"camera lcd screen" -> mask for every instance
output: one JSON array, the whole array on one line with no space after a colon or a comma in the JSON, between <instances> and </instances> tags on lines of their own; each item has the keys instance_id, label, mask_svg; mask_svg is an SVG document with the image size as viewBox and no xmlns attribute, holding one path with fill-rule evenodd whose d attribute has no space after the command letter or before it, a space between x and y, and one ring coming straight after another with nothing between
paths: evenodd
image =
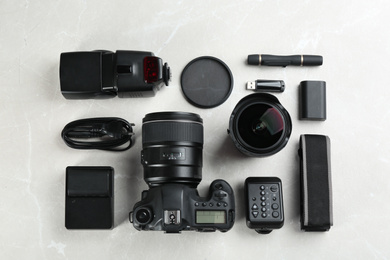
<instances>
[{"instance_id":1,"label":"camera lcd screen","mask_svg":"<svg viewBox=\"0 0 390 260\"><path fill-rule=\"evenodd\" d=\"M196 211L196 224L225 224L226 222L226 212L224 211L203 211L200 210Z\"/></svg>"}]
</instances>

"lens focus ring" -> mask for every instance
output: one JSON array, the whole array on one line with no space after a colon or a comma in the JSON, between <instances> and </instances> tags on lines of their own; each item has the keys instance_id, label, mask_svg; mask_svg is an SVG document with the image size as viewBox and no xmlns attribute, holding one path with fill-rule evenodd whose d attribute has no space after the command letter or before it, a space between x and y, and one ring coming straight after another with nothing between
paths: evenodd
<instances>
[{"instance_id":1,"label":"lens focus ring","mask_svg":"<svg viewBox=\"0 0 390 260\"><path fill-rule=\"evenodd\" d=\"M202 124L195 122L197 123L182 121L151 121L153 122L144 123L142 130L143 144L166 142L191 142L203 145L203 128Z\"/></svg>"}]
</instances>

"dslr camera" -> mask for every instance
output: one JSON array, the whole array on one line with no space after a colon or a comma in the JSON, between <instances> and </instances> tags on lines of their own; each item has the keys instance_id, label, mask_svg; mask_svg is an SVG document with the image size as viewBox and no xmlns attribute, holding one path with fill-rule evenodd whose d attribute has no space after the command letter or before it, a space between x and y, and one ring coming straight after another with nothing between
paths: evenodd
<instances>
[{"instance_id":1,"label":"dslr camera","mask_svg":"<svg viewBox=\"0 0 390 260\"><path fill-rule=\"evenodd\" d=\"M139 97L154 96L157 91L164 85L168 85L171 76L170 69L167 63L164 64L161 58L154 56L153 52L137 51L125 51L119 50L115 52L100 50L95 51L73 52L62 53L60 59L60 81L61 91L64 97L68 99L80 99L122 97Z\"/></svg>"},{"instance_id":2,"label":"dslr camera","mask_svg":"<svg viewBox=\"0 0 390 260\"><path fill-rule=\"evenodd\" d=\"M161 112L148 114L143 118L142 135L143 149L141 153L141 159L144 169L144 178L150 189L142 192L142 200L137 202L129 216L130 221L137 230L147 230L164 231L168 233L178 233L183 230L210 231L220 231L225 232L233 227L235 216L235 203L233 190L227 182L219 179L211 182L208 197L200 197L196 188L202 178L203 121L199 115L191 113L177 112Z\"/></svg>"}]
</instances>

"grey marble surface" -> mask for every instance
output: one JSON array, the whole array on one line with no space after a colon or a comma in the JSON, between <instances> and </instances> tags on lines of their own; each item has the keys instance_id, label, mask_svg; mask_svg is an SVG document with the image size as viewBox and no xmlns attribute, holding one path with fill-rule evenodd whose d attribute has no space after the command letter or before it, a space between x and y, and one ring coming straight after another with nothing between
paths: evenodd
<instances>
[{"instance_id":1,"label":"grey marble surface","mask_svg":"<svg viewBox=\"0 0 390 260\"><path fill-rule=\"evenodd\" d=\"M388 66L390 59L390 2L381 0L367 1L184 1L35 1L5 0L0 2L0 152L0 259L255 259L390 259L389 237L390 231L390 152L389 143L390 111L388 103L390 95ZM205 134L203 179L199 187L200 195L205 196L212 180L222 178L229 182L236 192L236 223L228 233L183 232L177 236L159 232L139 232L128 222L128 214L147 186L143 180L143 169L140 163L142 118L148 113L159 111L186 111L200 114L204 121ZM152 51L171 65L172 81L151 99L66 100L61 94L59 83L59 58L61 52L96 49ZM293 130L290 141L282 151L268 158L248 158L238 152L226 133L230 114L240 99L252 92L245 89L245 83L260 78L285 80L286 92L276 95L292 116ZM299 172L297 151L299 136L305 133L327 134L332 142L332 157L334 225L328 233L304 233L299 228ZM107 231L70 231L64 227L65 181L65 168L71 165L109 165L115 168L115 228ZM71 120L100 116L118 116L135 123L136 142L130 151L119 153L74 150L67 147L60 138L61 129ZM214 56L224 61L231 69L234 79L234 89L226 103L212 109L199 109L189 104L184 98L180 88L180 72L190 60L203 55ZM243 200L243 183L248 176L277 176L283 180L286 222L283 228L262 237L246 227ZM323 122L298 121L298 85L301 80L323 80L327 82L328 119ZM246 56L253 53L287 54L318 54L324 56L324 65L319 67L258 67L245 65Z\"/></svg>"}]
</instances>

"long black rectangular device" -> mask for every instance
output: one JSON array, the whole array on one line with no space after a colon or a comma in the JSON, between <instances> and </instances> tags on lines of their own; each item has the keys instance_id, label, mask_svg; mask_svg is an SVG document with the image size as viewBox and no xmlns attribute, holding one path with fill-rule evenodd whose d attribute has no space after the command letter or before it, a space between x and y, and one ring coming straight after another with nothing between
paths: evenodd
<instances>
[{"instance_id":1,"label":"long black rectangular device","mask_svg":"<svg viewBox=\"0 0 390 260\"><path fill-rule=\"evenodd\" d=\"M320 135L301 135L300 140L300 147L299 151L300 159L300 173L301 185L300 189L301 193L301 229L307 231L328 231L333 224L332 191L331 172L330 149L330 140L328 136Z\"/></svg>"}]
</instances>

